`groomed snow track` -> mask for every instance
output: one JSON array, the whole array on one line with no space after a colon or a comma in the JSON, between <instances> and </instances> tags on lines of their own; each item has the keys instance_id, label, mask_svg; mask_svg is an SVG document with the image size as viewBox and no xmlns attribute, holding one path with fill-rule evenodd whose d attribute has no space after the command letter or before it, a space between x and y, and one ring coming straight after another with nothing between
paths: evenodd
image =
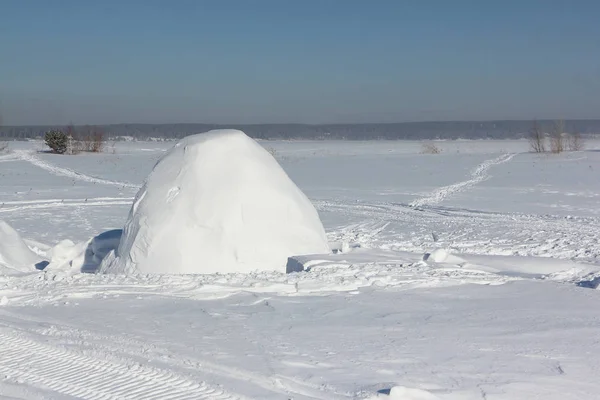
<instances>
[{"instance_id":1,"label":"groomed snow track","mask_svg":"<svg viewBox=\"0 0 600 400\"><path fill-rule=\"evenodd\" d=\"M124 197L120 198L114 197L96 197L98 198L76 199L57 199L35 200L9 201L0 203L0 213L17 212L28 210L35 210L59 208L67 207L67 208L90 207L94 206L101 207L106 206L131 205L134 197Z\"/></svg>"},{"instance_id":2,"label":"groomed snow track","mask_svg":"<svg viewBox=\"0 0 600 400\"><path fill-rule=\"evenodd\" d=\"M60 393L84 399L95 400L158 399L165 400L226 400L239 398L226 393L220 388L210 386L203 382L196 382L170 372L137 364L133 365L126 365L113 362L29 339L16 334L12 330L0 330L0 372L5 379L26 383L35 386L47 388Z\"/></svg>"},{"instance_id":3,"label":"groomed snow track","mask_svg":"<svg viewBox=\"0 0 600 400\"><path fill-rule=\"evenodd\" d=\"M49 172L54 175L67 177L87 182L108 185L131 188L134 189L139 189L140 186L135 184L104 179L91 176L66 168L60 167L49 163L37 157L28 151L17 150L13 153L20 159L30 163Z\"/></svg>"}]
</instances>

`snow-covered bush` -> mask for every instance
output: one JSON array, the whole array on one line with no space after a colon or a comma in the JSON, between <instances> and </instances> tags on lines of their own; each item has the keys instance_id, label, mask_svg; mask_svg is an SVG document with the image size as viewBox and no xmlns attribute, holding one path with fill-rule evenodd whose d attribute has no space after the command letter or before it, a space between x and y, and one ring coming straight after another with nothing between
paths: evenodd
<instances>
[{"instance_id":1,"label":"snow-covered bush","mask_svg":"<svg viewBox=\"0 0 600 400\"><path fill-rule=\"evenodd\" d=\"M63 154L67 151L68 143L68 136L64 132L57 130L51 130L46 133L44 137L45 142L48 147L55 153L59 154Z\"/></svg>"}]
</instances>

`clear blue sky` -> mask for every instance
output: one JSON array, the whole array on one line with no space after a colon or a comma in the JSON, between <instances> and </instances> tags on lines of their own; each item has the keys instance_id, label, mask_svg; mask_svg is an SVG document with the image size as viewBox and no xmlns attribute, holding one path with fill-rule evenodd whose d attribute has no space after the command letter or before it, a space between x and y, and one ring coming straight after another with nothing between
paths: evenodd
<instances>
[{"instance_id":1,"label":"clear blue sky","mask_svg":"<svg viewBox=\"0 0 600 400\"><path fill-rule=\"evenodd\" d=\"M149 123L196 122L242 123L285 122L380 122L555 118L600 118L600 0L557 0L420 0L160 0L0 0L0 111L6 124L39 124L144 122Z\"/></svg>"}]
</instances>

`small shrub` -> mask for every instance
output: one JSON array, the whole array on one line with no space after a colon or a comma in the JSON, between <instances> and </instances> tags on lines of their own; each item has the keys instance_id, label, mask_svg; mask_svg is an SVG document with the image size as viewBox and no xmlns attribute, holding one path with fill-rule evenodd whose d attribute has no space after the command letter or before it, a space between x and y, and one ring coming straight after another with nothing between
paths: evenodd
<instances>
[{"instance_id":1,"label":"small shrub","mask_svg":"<svg viewBox=\"0 0 600 400\"><path fill-rule=\"evenodd\" d=\"M96 153L102 152L103 149L105 144L104 132L102 131L98 128L94 128L91 133L89 137L90 143L90 151L93 152L98 152Z\"/></svg>"},{"instance_id":2,"label":"small shrub","mask_svg":"<svg viewBox=\"0 0 600 400\"><path fill-rule=\"evenodd\" d=\"M68 143L68 136L64 132L57 130L51 130L46 133L44 137L46 145L55 153L59 154L63 154L67 151Z\"/></svg>"},{"instance_id":3,"label":"small shrub","mask_svg":"<svg viewBox=\"0 0 600 400\"><path fill-rule=\"evenodd\" d=\"M268 148L264 148L275 158L277 158L277 152L275 148L271 147L266 147Z\"/></svg>"},{"instance_id":4,"label":"small shrub","mask_svg":"<svg viewBox=\"0 0 600 400\"><path fill-rule=\"evenodd\" d=\"M442 152L440 148L433 142L423 142L421 145L421 153L424 154L439 154Z\"/></svg>"},{"instance_id":5,"label":"small shrub","mask_svg":"<svg viewBox=\"0 0 600 400\"><path fill-rule=\"evenodd\" d=\"M114 140L112 140L108 145L107 151L112 154L116 154L116 141Z\"/></svg>"},{"instance_id":6,"label":"small shrub","mask_svg":"<svg viewBox=\"0 0 600 400\"><path fill-rule=\"evenodd\" d=\"M545 142L546 140L545 135L537 121L534 121L531 129L529 133L529 141L530 147L532 151L538 153L542 153L546 152L546 146Z\"/></svg>"},{"instance_id":7,"label":"small shrub","mask_svg":"<svg viewBox=\"0 0 600 400\"><path fill-rule=\"evenodd\" d=\"M567 137L567 146L569 151L581 151L585 148L585 144L581 134L577 133L569 134Z\"/></svg>"},{"instance_id":8,"label":"small shrub","mask_svg":"<svg viewBox=\"0 0 600 400\"><path fill-rule=\"evenodd\" d=\"M68 129L74 139L73 144L74 152L102 152L105 142L104 132L96 126L88 126L78 127L76 130L72 125Z\"/></svg>"}]
</instances>

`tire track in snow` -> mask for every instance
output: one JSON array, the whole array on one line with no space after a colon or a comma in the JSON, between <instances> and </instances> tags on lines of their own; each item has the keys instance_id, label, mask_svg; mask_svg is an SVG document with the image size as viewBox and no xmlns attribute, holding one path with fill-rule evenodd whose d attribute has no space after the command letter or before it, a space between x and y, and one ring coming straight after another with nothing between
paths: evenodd
<instances>
[{"instance_id":1,"label":"tire track in snow","mask_svg":"<svg viewBox=\"0 0 600 400\"><path fill-rule=\"evenodd\" d=\"M425 197L415 200L408 205L413 208L437 204L441 202L447 197L456 193L462 192L471 187L489 178L488 171L491 167L510 161L516 154L505 154L496 158L485 161L476 167L471 173L471 179L439 188Z\"/></svg>"},{"instance_id":2,"label":"tire track in snow","mask_svg":"<svg viewBox=\"0 0 600 400\"><path fill-rule=\"evenodd\" d=\"M49 163L35 156L30 152L20 150L16 150L15 153L21 160L28 162L53 174L59 176L63 176L87 182L94 183L139 189L140 185L137 185L125 182L116 181L93 177L70 169L57 166Z\"/></svg>"},{"instance_id":3,"label":"tire track in snow","mask_svg":"<svg viewBox=\"0 0 600 400\"><path fill-rule=\"evenodd\" d=\"M62 346L85 346L88 351L96 354L100 353L120 360L125 359L140 359L164 362L164 354L171 354L166 368L173 367L192 371L195 375L199 372L205 375L217 377L217 381L226 379L240 381L266 390L270 393L281 395L281 399L294 398L302 394L302 399L321 400L347 400L351 397L346 393L339 393L330 388L326 389L320 385L302 381L298 381L292 377L279 374L269 375L263 375L256 371L243 369L237 366L229 366L203 358L199 359L189 354L176 354L166 346L115 332L109 334L88 330L65 323L61 320L42 318L9 311L0 308L0 329L10 329L14 326L19 326L19 331L31 335L43 335L44 340L54 340L60 338ZM22 328L27 325L33 325L33 329ZM240 395L240 400L247 398Z\"/></svg>"},{"instance_id":4,"label":"tire track in snow","mask_svg":"<svg viewBox=\"0 0 600 400\"><path fill-rule=\"evenodd\" d=\"M123 365L25 338L5 330L0 332L0 373L8 379L13 379L33 385L48 388L57 392L79 398L93 400L114 400L137 399L152 400L156 399L185 400L226 400L238 398L228 394L219 388L210 386L203 382L196 382L170 372L137 364L132 366Z\"/></svg>"}]
</instances>

